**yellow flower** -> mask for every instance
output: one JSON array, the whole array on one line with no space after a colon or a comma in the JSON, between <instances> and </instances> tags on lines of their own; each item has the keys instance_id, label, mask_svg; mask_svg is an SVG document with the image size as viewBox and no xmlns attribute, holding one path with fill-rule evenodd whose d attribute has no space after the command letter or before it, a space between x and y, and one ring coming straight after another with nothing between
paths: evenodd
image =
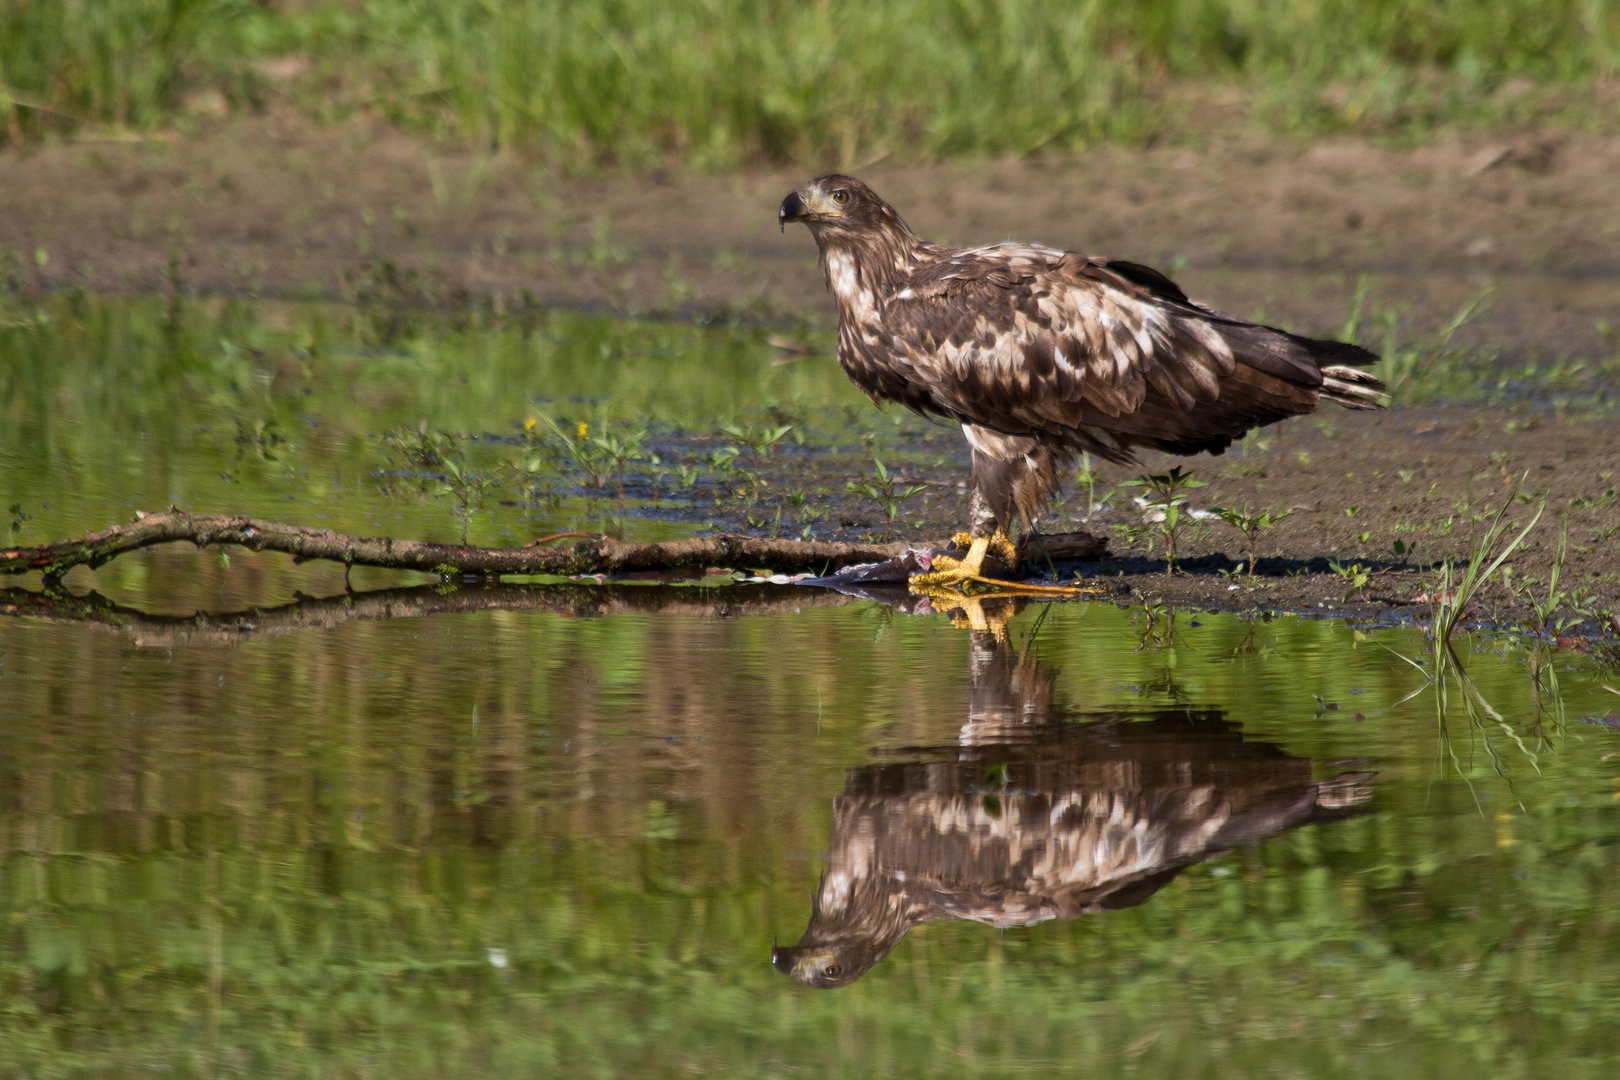
<instances>
[{"instance_id":1,"label":"yellow flower","mask_svg":"<svg viewBox=\"0 0 1620 1080\"><path fill-rule=\"evenodd\" d=\"M587 437L588 433L588 423L583 421L578 424L577 436L582 439Z\"/></svg>"},{"instance_id":2,"label":"yellow flower","mask_svg":"<svg viewBox=\"0 0 1620 1080\"><path fill-rule=\"evenodd\" d=\"M531 417L526 420L524 426L525 430L532 430L537 424L537 418Z\"/></svg>"}]
</instances>

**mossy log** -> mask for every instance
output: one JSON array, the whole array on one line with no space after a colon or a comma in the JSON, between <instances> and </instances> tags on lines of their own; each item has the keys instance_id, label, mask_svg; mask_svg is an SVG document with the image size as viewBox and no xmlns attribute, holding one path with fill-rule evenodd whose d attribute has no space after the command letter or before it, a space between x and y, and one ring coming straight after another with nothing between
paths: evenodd
<instances>
[{"instance_id":1,"label":"mossy log","mask_svg":"<svg viewBox=\"0 0 1620 1080\"><path fill-rule=\"evenodd\" d=\"M60 578L75 566L99 567L120 554L164 543L189 542L199 547L231 545L291 555L298 562L311 560L449 575L617 575L641 572L727 568L768 570L777 573L829 573L851 565L884 562L922 545L909 543L870 544L779 539L720 534L653 543L628 543L605 538L590 538L560 546L483 547L351 535L237 515L195 515L172 508L162 513L140 514L130 523L82 537L36 546L0 549L0 573L43 572L47 578ZM1040 559L1039 544L1052 559L1100 557L1106 542L1083 533L1034 538L1031 555Z\"/></svg>"}]
</instances>

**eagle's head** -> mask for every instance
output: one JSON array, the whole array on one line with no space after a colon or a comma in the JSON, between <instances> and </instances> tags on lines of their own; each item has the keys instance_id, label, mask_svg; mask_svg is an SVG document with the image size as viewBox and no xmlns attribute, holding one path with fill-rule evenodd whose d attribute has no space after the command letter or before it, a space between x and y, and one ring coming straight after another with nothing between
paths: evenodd
<instances>
[{"instance_id":1,"label":"eagle's head","mask_svg":"<svg viewBox=\"0 0 1620 1080\"><path fill-rule=\"evenodd\" d=\"M825 247L828 242L855 241L870 236L897 233L908 238L911 232L897 213L862 181L841 174L828 174L814 179L786 197L779 207L779 224L784 231L787 223L797 221L807 225L819 244Z\"/></svg>"},{"instance_id":2,"label":"eagle's head","mask_svg":"<svg viewBox=\"0 0 1620 1080\"><path fill-rule=\"evenodd\" d=\"M889 952L894 942L882 943L857 940L812 943L805 940L794 946L772 946L772 964L780 972L807 986L828 989L850 985L863 975Z\"/></svg>"}]
</instances>

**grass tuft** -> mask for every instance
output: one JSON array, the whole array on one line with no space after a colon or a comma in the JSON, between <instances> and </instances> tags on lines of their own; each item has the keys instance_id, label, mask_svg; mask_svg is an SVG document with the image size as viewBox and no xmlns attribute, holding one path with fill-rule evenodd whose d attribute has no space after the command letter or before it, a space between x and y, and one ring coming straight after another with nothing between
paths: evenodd
<instances>
[{"instance_id":1,"label":"grass tuft","mask_svg":"<svg viewBox=\"0 0 1620 1080\"><path fill-rule=\"evenodd\" d=\"M1530 521L1509 541L1510 524L1504 518L1513 505L1527 473L1521 477L1495 514L1484 533L1474 538L1467 564L1458 573L1449 558L1443 563L1439 586L1431 590L1432 630L1437 672L1441 670L1450 653L1452 633L1472 607L1480 592L1524 541L1545 511L1545 499L1540 503Z\"/></svg>"}]
</instances>

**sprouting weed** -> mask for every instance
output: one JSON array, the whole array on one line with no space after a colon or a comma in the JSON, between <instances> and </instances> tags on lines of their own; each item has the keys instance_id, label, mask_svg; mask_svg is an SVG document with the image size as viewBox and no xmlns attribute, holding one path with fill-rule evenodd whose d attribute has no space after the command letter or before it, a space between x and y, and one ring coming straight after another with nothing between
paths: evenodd
<instances>
[{"instance_id":1,"label":"sprouting weed","mask_svg":"<svg viewBox=\"0 0 1620 1080\"><path fill-rule=\"evenodd\" d=\"M414 428L406 426L384 433L381 438L389 454L399 466L412 469L435 469L441 464L446 453L453 449L453 439L445 432L430 430L425 420Z\"/></svg>"},{"instance_id":2,"label":"sprouting weed","mask_svg":"<svg viewBox=\"0 0 1620 1080\"><path fill-rule=\"evenodd\" d=\"M1414 383L1421 380L1449 350L1451 341L1458 330L1475 316L1491 291L1487 289L1459 307L1455 315L1427 341L1413 346L1402 347L1398 342L1400 318L1405 314L1405 307L1393 307L1379 313L1383 339L1383 347L1378 350L1383 356L1376 373L1385 381L1390 398L1403 399Z\"/></svg>"},{"instance_id":3,"label":"sprouting weed","mask_svg":"<svg viewBox=\"0 0 1620 1080\"><path fill-rule=\"evenodd\" d=\"M471 512L483 507L487 491L496 485L492 477L482 470L468 467L458 450L442 458L440 465L442 475L437 494L450 496L455 502L455 512L461 524L461 542L465 545L468 541L468 534Z\"/></svg>"},{"instance_id":4,"label":"sprouting weed","mask_svg":"<svg viewBox=\"0 0 1620 1080\"><path fill-rule=\"evenodd\" d=\"M792 429L792 425L770 426L759 429L722 424L721 429L733 442L733 458L745 458L751 482L751 505L757 505L761 486L766 483L760 475L760 466L764 459L768 458L774 446L787 436Z\"/></svg>"},{"instance_id":5,"label":"sprouting weed","mask_svg":"<svg viewBox=\"0 0 1620 1080\"><path fill-rule=\"evenodd\" d=\"M846 485L849 491L872 499L883 508L886 520L885 543L891 538L894 521L898 519L901 503L926 490L927 484L904 484L897 473L890 473L880 458L874 457L875 478L863 478L857 481L851 481Z\"/></svg>"},{"instance_id":6,"label":"sprouting weed","mask_svg":"<svg viewBox=\"0 0 1620 1080\"><path fill-rule=\"evenodd\" d=\"M1081 520L1086 524L1090 524L1094 516L1108 504L1118 489L1114 489L1100 499L1095 496L1097 477L1088 453L1083 451L1081 457L1081 464L1076 477L1077 486L1083 486L1086 492L1086 510Z\"/></svg>"},{"instance_id":7,"label":"sprouting weed","mask_svg":"<svg viewBox=\"0 0 1620 1080\"><path fill-rule=\"evenodd\" d=\"M1345 594L1342 602L1347 603L1360 597L1364 599L1364 591L1371 578L1372 571L1356 563L1346 566L1330 559L1329 565L1331 570L1349 583L1349 588Z\"/></svg>"},{"instance_id":8,"label":"sprouting weed","mask_svg":"<svg viewBox=\"0 0 1620 1080\"><path fill-rule=\"evenodd\" d=\"M1225 523L1243 533L1247 541L1248 553L1248 573L1252 577L1255 572L1257 539L1260 532L1272 528L1293 514L1292 509L1279 512L1268 509L1260 512L1251 511L1246 503L1239 509L1215 508L1214 513Z\"/></svg>"},{"instance_id":9,"label":"sprouting weed","mask_svg":"<svg viewBox=\"0 0 1620 1080\"><path fill-rule=\"evenodd\" d=\"M1590 496L1583 494L1577 494L1569 500L1571 506L1592 512L1600 511L1616 501L1617 492L1615 487L1610 487L1600 495Z\"/></svg>"},{"instance_id":10,"label":"sprouting weed","mask_svg":"<svg viewBox=\"0 0 1620 1080\"><path fill-rule=\"evenodd\" d=\"M642 447L647 431L646 426L635 430L621 433L605 430L601 434L591 437L589 441L603 461L609 465L616 477L618 500L622 511L624 501L624 485L625 467L629 462L645 460L658 465L658 457Z\"/></svg>"},{"instance_id":11,"label":"sprouting weed","mask_svg":"<svg viewBox=\"0 0 1620 1080\"><path fill-rule=\"evenodd\" d=\"M1534 590L1544 582L1534 577L1521 577L1516 589L1512 582L1511 567L1504 567L1504 581L1510 593L1516 593L1535 613L1536 628L1543 631L1548 630L1553 614L1571 598L1571 593L1560 590L1559 586L1568 551L1568 518L1566 514L1550 570L1544 595L1538 599Z\"/></svg>"},{"instance_id":12,"label":"sprouting weed","mask_svg":"<svg viewBox=\"0 0 1620 1080\"><path fill-rule=\"evenodd\" d=\"M708 468L729 496L731 489L727 478L735 473L739 451L735 446L716 447L711 453L707 461Z\"/></svg>"},{"instance_id":13,"label":"sprouting weed","mask_svg":"<svg viewBox=\"0 0 1620 1080\"><path fill-rule=\"evenodd\" d=\"M1179 541L1183 537L1186 523L1194 518L1186 506L1189 499L1188 491L1205 486L1203 482L1193 479L1191 472L1183 472L1180 466L1176 466L1164 474L1145 474L1121 484L1120 487L1137 487L1146 489L1148 494L1140 500L1147 519L1157 524L1166 542L1167 573L1174 573Z\"/></svg>"},{"instance_id":14,"label":"sprouting weed","mask_svg":"<svg viewBox=\"0 0 1620 1080\"><path fill-rule=\"evenodd\" d=\"M577 423L574 436L570 436L553 420L543 416L544 421L553 431L577 466L587 473L590 487L601 489L609 476L616 478L619 503L622 510L624 499L624 481L626 465L634 461L650 461L656 465L658 458L642 446L648 430L645 425L629 431L615 430L605 425L599 433L592 435L590 423L583 421Z\"/></svg>"}]
</instances>

